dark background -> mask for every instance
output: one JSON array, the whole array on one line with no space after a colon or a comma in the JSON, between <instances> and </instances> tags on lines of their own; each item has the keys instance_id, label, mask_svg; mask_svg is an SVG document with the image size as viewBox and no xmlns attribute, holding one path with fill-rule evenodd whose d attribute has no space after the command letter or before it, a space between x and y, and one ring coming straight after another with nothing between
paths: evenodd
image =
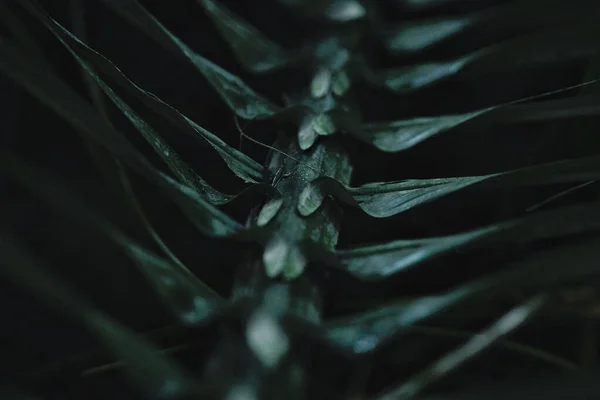
<instances>
[{"instance_id":1,"label":"dark background","mask_svg":"<svg viewBox=\"0 0 600 400\"><path fill-rule=\"evenodd\" d=\"M118 320L140 332L173 323L142 277L121 252L101 238L48 209L46 205L9 182L0 179L1 220L18 233L57 274ZM492 127L483 131L469 128L431 140L404 153L383 155L363 144L347 139L356 166L353 184L389 180L484 174L597 152L593 131L581 128L595 125L596 119ZM201 75L94 0L85 1L88 44L107 57L140 86L153 93L235 147L240 145L232 114ZM151 241L103 181L85 145L69 125L6 78L0 76L0 145L61 177L104 212L120 221L126 230L152 247ZM414 94L399 96L359 83L353 86L352 92L366 121L463 112L581 82L588 63L580 61L538 69L452 80ZM372 221L347 209L343 223L340 248L392 239L450 234L523 214L526 208L561 190L562 186L543 189L478 193L470 192L389 219ZM47 383L44 371L64 356L84 351L94 344L86 333L21 291L0 280L0 313L3 328L0 334L0 376L9 385L33 386L32 376ZM357 303L435 292L492 269L526 252L522 249L491 249L471 254L458 255L381 285L366 287L350 281L325 281L326 315L330 318L362 307L343 305L349 292ZM201 237L169 201L131 173L138 195L157 229L182 261L224 296L228 296L234 267L243 249L228 242ZM288 70L256 78L242 69L198 4L191 0L141 2L192 49L245 80L250 86L276 102L309 77ZM329 32L329 25L299 18L271 0L223 2L285 47L290 48ZM450 387L460 387L473 381L484 382L542 375L553 368L532 359L496 348L455 376ZM206 180L220 190L231 193L243 188L217 156L148 112L142 113ZM459 343L453 339L416 337L399 342L396 361L380 361L370 384L375 389L384 387L446 349ZM572 359L580 357L580 335L590 330L578 317L562 316L532 324L518 338ZM373 65L384 67L455 56L502 38L473 34L426 53L403 58L387 55L372 32L360 46ZM60 77L85 94L81 73L68 54L41 25L9 3L33 33ZM81 380L67 389L91 399L104 394L128 396L111 374ZM387 22L426 17L432 13L411 13L395 2L382 0L378 3ZM279 127L268 121L245 124L246 133L263 142L271 143ZM436 15L458 14L499 2L482 1L456 1L434 11ZM476 329L500 314L489 308L478 318L438 322L458 327ZM71 28L68 0L43 3L51 15L66 27ZM116 110L110 110L114 120L142 150L160 165L149 146L137 137ZM193 339L208 342L218 333L211 328L201 332L186 332L164 338L164 343ZM245 140L242 149L259 161L265 160L267 150ZM596 198L597 190L592 186L565 201ZM232 210L242 223L248 207ZM195 350L198 355L209 351L206 344ZM201 361L191 363L201 369Z\"/></svg>"}]
</instances>

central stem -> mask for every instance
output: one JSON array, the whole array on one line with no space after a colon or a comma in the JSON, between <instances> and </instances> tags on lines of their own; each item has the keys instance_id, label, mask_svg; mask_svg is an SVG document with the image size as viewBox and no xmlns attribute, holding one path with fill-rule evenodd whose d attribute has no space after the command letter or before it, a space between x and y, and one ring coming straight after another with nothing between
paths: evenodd
<instances>
[{"instance_id":1,"label":"central stem","mask_svg":"<svg viewBox=\"0 0 600 400\"><path fill-rule=\"evenodd\" d=\"M333 138L322 140L308 150L300 150L296 137L281 136L273 146L280 151L272 151L268 161L268 179L282 197L272 200L261 207L272 207L275 201L277 211L269 222L270 234L263 254L258 254L238 267L232 298L233 302L250 304L248 316L240 331L228 332L221 342L222 349L218 349L208 371L210 375L219 381L218 388L229 388L222 398L235 397L235 391L253 393L253 397L239 397L261 399L270 398L305 399L307 374L298 357L292 357L294 334L281 323L283 317L290 314L316 325L321 324L321 298L318 287L304 272L306 264L311 261L302 252L300 244L308 241L328 249L333 249L338 239L341 211L335 202L327 200L319 210L307 217L300 215L297 210L300 195L305 186L318 177L328 176L348 185L351 174L351 168L347 154Z\"/></svg>"}]
</instances>

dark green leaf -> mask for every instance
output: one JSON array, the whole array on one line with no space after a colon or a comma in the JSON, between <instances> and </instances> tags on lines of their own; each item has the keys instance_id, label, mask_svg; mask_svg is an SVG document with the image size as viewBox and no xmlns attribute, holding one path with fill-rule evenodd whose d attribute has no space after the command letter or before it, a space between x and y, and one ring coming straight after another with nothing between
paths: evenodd
<instances>
[{"instance_id":1,"label":"dark green leaf","mask_svg":"<svg viewBox=\"0 0 600 400\"><path fill-rule=\"evenodd\" d=\"M477 229L468 232L442 237L394 241L389 243L364 247L337 252L341 262L351 274L361 279L372 280L384 279L407 269L466 247L470 248L480 245L499 244L503 245L525 244L544 239L562 237L592 232L600 230L600 208L595 204L586 204L543 212Z\"/></svg>"},{"instance_id":2,"label":"dark green leaf","mask_svg":"<svg viewBox=\"0 0 600 400\"><path fill-rule=\"evenodd\" d=\"M221 304L222 298L209 288L181 264L173 264L159 257L143 247L120 230L115 224L86 204L84 200L68 190L62 182L41 170L30 166L4 153L0 162L0 170L26 188L58 210L79 223L84 227L100 233L120 247L133 261L161 297L164 303L173 310L174 314L185 323L197 323L205 319L212 314L216 307Z\"/></svg>"},{"instance_id":3,"label":"dark green leaf","mask_svg":"<svg viewBox=\"0 0 600 400\"><path fill-rule=\"evenodd\" d=\"M116 359L123 360L127 366L126 373L136 388L153 398L163 398L187 394L194 389L195 383L182 372L176 363L163 355L151 343L136 335L97 309L47 272L48 268L32 256L32 251L24 246L6 232L0 232L0 274L35 295L40 301L82 324L99 340Z\"/></svg>"},{"instance_id":4,"label":"dark green leaf","mask_svg":"<svg viewBox=\"0 0 600 400\"><path fill-rule=\"evenodd\" d=\"M373 351L405 328L443 311L470 301L474 302L484 300L495 294L521 289L537 289L558 285L565 285L574 280L596 276L600 271L597 260L600 255L600 239L596 238L557 247L536 253L508 265L501 271L465 284L444 294L419 299L389 306L381 307L377 310L346 319L330 323L328 336L345 348L358 353L364 353Z\"/></svg>"},{"instance_id":5,"label":"dark green leaf","mask_svg":"<svg viewBox=\"0 0 600 400\"><path fill-rule=\"evenodd\" d=\"M463 345L447 354L413 377L398 387L388 391L384 394L376 397L377 400L387 400L410 399L417 395L427 386L451 372L489 347L499 339L522 325L541 309L545 305L547 298L542 295L538 295L511 310L486 329L474 336Z\"/></svg>"},{"instance_id":6,"label":"dark green leaf","mask_svg":"<svg viewBox=\"0 0 600 400\"><path fill-rule=\"evenodd\" d=\"M26 26L20 18L12 10L6 2L0 2L0 22L5 25L8 31L12 34L13 40L17 41L25 51L29 52L31 56L36 58L37 62L44 64L47 68L50 65L38 43L37 43L35 39L25 27Z\"/></svg>"},{"instance_id":7,"label":"dark green leaf","mask_svg":"<svg viewBox=\"0 0 600 400\"><path fill-rule=\"evenodd\" d=\"M481 37L495 39L501 37L508 37L524 33L567 24L591 22L598 10L598 3L587 0L577 0L566 2L559 0L519 0L506 2L494 7L489 7L480 11L458 16L449 16L409 20L385 29L383 35L383 39L387 49L392 53L403 54L421 51L450 39L471 33Z\"/></svg>"},{"instance_id":8,"label":"dark green leaf","mask_svg":"<svg viewBox=\"0 0 600 400\"><path fill-rule=\"evenodd\" d=\"M323 18L337 22L348 22L363 18L366 14L366 10L359 0L278 0L282 3L294 9L294 11L304 14L308 17L317 18Z\"/></svg>"},{"instance_id":9,"label":"dark green leaf","mask_svg":"<svg viewBox=\"0 0 600 400\"><path fill-rule=\"evenodd\" d=\"M226 8L217 1L209 0L197 0L204 8L219 30L221 34L229 44L238 59L246 69L255 72L267 72L284 66L291 61L291 57L278 45L274 43L267 38L259 31Z\"/></svg>"},{"instance_id":10,"label":"dark green leaf","mask_svg":"<svg viewBox=\"0 0 600 400\"><path fill-rule=\"evenodd\" d=\"M36 400L40 399L39 397L31 395L22 391L18 390L2 388L0 388L0 398L8 400Z\"/></svg>"},{"instance_id":11,"label":"dark green leaf","mask_svg":"<svg viewBox=\"0 0 600 400\"><path fill-rule=\"evenodd\" d=\"M533 34L508 40L473 52L452 60L433 62L390 69L372 75L368 74L367 79L378 85L382 85L395 92L401 93L413 91L447 79L456 75L469 79L474 79L479 75L500 71L504 72L521 68L541 68L559 63L589 58L595 55L600 49L600 44L594 39L597 35L599 28L594 24L570 29L566 28Z\"/></svg>"},{"instance_id":12,"label":"dark green leaf","mask_svg":"<svg viewBox=\"0 0 600 400\"><path fill-rule=\"evenodd\" d=\"M230 236L240 232L242 227L236 222L209 204L196 192L188 186L183 185L157 170L118 132L83 99L68 87L52 73L33 63L7 40L0 37L0 70L20 84L33 95L54 110L76 128L78 133L83 134L85 138L93 140L111 151L114 156L127 163L137 171L170 195L178 204L194 224L204 233L213 236Z\"/></svg>"},{"instance_id":13,"label":"dark green leaf","mask_svg":"<svg viewBox=\"0 0 600 400\"><path fill-rule=\"evenodd\" d=\"M405 150L431 138L459 127L465 124L470 124L473 128L482 130L490 126L507 125L517 123L525 123L591 116L596 116L600 114L600 97L596 93L584 96L576 96L563 99L517 105L513 102L463 114L423 117L387 122L380 122L364 124L355 135L360 139L372 144L384 152L395 152Z\"/></svg>"},{"instance_id":14,"label":"dark green leaf","mask_svg":"<svg viewBox=\"0 0 600 400\"><path fill-rule=\"evenodd\" d=\"M187 59L209 82L234 112L242 118L251 119L269 117L279 112L280 108L257 94L238 78L195 52L174 35L165 27L136 0L103 0L104 3L116 13L124 17L132 24L136 26L146 34L177 55Z\"/></svg>"},{"instance_id":15,"label":"dark green leaf","mask_svg":"<svg viewBox=\"0 0 600 400\"><path fill-rule=\"evenodd\" d=\"M210 144L219 154L236 175L250 183L262 177L262 167L248 156L229 146L215 135L197 125L173 108L150 93L143 90L126 77L119 69L106 58L89 47L50 17L35 2L28 2L27 6L59 39L75 57L80 64L94 79L137 128L146 131L145 135L148 136L150 127L142 121L117 97L112 90L99 79L85 59L93 64L149 106L171 120L187 133L195 137L200 137ZM150 143L164 159L174 158L173 153L161 139L158 143L150 138ZM218 194L198 181L191 187L202 186L200 190L205 192L218 204L229 199L222 194ZM184 181L195 181L197 177L192 177L188 168L174 166L180 175L185 172L186 177ZM167 165L172 166L174 160Z\"/></svg>"},{"instance_id":16,"label":"dark green leaf","mask_svg":"<svg viewBox=\"0 0 600 400\"><path fill-rule=\"evenodd\" d=\"M376 218L386 218L408 210L420 205L428 203L468 187L478 185L488 185L488 187L508 187L529 186L576 182L600 179L600 156L593 156L584 158L569 160L564 160L488 175L465 177L406 180L394 182L382 182L370 183L357 187L349 187L340 183L329 177L322 177L313 181L303 190L301 200L298 205L299 212L303 215L309 215L317 210L327 195L334 196L344 203L359 208L367 214Z\"/></svg>"}]
</instances>

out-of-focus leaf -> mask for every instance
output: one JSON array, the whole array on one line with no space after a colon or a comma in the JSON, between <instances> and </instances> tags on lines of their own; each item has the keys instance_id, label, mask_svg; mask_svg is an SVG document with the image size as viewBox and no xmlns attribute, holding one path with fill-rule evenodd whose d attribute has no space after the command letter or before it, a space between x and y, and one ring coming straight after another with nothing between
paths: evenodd
<instances>
[{"instance_id":1,"label":"out-of-focus leaf","mask_svg":"<svg viewBox=\"0 0 600 400\"><path fill-rule=\"evenodd\" d=\"M37 62L44 64L47 68L50 65L38 43L37 43L35 39L26 28L26 26L20 18L12 11L7 2L0 2L0 23L6 26L7 30L12 34L13 40L17 41L32 57L36 57Z\"/></svg>"},{"instance_id":2,"label":"out-of-focus leaf","mask_svg":"<svg viewBox=\"0 0 600 400\"><path fill-rule=\"evenodd\" d=\"M590 0L575 0L567 3L561 0L518 0L506 2L494 7L489 7L479 11L465 15L428 18L404 21L396 26L389 27L384 30L382 38L387 49L394 54L402 54L418 52L463 34L467 35L471 33L484 37L488 40L495 40L523 33L537 31L541 29L575 23L579 24L592 22L599 8L598 3Z\"/></svg>"},{"instance_id":3,"label":"out-of-focus leaf","mask_svg":"<svg viewBox=\"0 0 600 400\"><path fill-rule=\"evenodd\" d=\"M167 398L180 396L195 391L195 384L180 368L175 362L163 355L149 342L119 324L90 304L83 298L52 276L39 260L36 260L31 249L26 248L7 232L0 232L0 274L33 294L42 302L86 327L106 348L114 358L124 361L127 367L125 371L134 386L152 398Z\"/></svg>"},{"instance_id":4,"label":"out-of-focus leaf","mask_svg":"<svg viewBox=\"0 0 600 400\"><path fill-rule=\"evenodd\" d=\"M348 272L360 279L371 280L384 279L428 261L467 247L471 248L478 245L500 244L505 245L530 243L534 241L600 231L600 208L595 203L562 208L539 213L473 230L468 232L447 236L422 239L400 240L383 244L363 247L337 252L342 265L346 267Z\"/></svg>"},{"instance_id":5,"label":"out-of-focus leaf","mask_svg":"<svg viewBox=\"0 0 600 400\"><path fill-rule=\"evenodd\" d=\"M359 208L367 214L376 218L386 218L427 203L474 185L489 185L489 187L508 187L541 185L576 182L600 179L600 156L592 156L584 158L564 160L493 174L477 176L429 179L406 180L395 182L378 182L365 184L358 187L348 187L329 177L321 177L313 181L305 187L298 205L298 210L302 215L307 216L313 213L320 207L327 195L333 196L344 203Z\"/></svg>"},{"instance_id":6,"label":"out-of-focus leaf","mask_svg":"<svg viewBox=\"0 0 600 400\"><path fill-rule=\"evenodd\" d=\"M137 243L118 228L115 224L89 206L84 200L68 190L64 184L55 177L3 153L0 163L0 171L25 187L53 207L79 223L84 227L100 233L120 247L133 261L155 289L165 303L181 321L188 324L201 322L211 315L217 306L221 305L223 299L203 283L181 264L173 264L161 258Z\"/></svg>"},{"instance_id":7,"label":"out-of-focus leaf","mask_svg":"<svg viewBox=\"0 0 600 400\"><path fill-rule=\"evenodd\" d=\"M282 48L265 37L265 35L233 13L217 1L209 0L198 0L215 24L221 34L229 44L238 59L246 69L254 72L261 73L271 71L287 65L293 58Z\"/></svg>"},{"instance_id":8,"label":"out-of-focus leaf","mask_svg":"<svg viewBox=\"0 0 600 400\"><path fill-rule=\"evenodd\" d=\"M521 326L535 314L542 309L546 302L546 296L538 295L511 310L486 329L474 336L463 345L447 354L411 378L407 382L376 397L377 400L386 400L409 399L417 395L427 386L458 368L462 364L471 359L496 342L497 340Z\"/></svg>"},{"instance_id":9,"label":"out-of-focus leaf","mask_svg":"<svg viewBox=\"0 0 600 400\"><path fill-rule=\"evenodd\" d=\"M228 202L235 197L231 195L227 195L216 190L201 178L171 147L160 135L160 134L145 121L128 105L103 81L98 76L91 67L74 52L71 52L86 73L91 77L107 96L123 113L142 135L172 172L185 184L193 188L212 204L220 205ZM62 43L70 50L72 49L63 41Z\"/></svg>"},{"instance_id":10,"label":"out-of-focus leaf","mask_svg":"<svg viewBox=\"0 0 600 400\"><path fill-rule=\"evenodd\" d=\"M260 96L251 89L238 77L233 75L195 52L174 35L165 27L136 0L102 0L106 5L116 13L127 19L131 24L136 26L146 34L177 55L187 59L209 82L234 112L240 117L246 119L262 118L271 116L280 111L280 107Z\"/></svg>"},{"instance_id":11,"label":"out-of-focus leaf","mask_svg":"<svg viewBox=\"0 0 600 400\"><path fill-rule=\"evenodd\" d=\"M176 110L153 95L137 86L122 73L113 63L81 41L49 16L37 3L31 1L27 3L27 8L51 30L75 57L76 59L96 81L100 85L100 80L95 74L88 62L93 64L138 98L148 106L159 112L181 128L187 133L194 137L200 137L210 144L219 154L235 174L248 182L254 182L262 177L262 166L241 152L229 146L219 138L191 121ZM115 104L120 107L127 107L107 85L101 85L103 89ZM157 151L165 157L164 152L168 152L166 157L172 156L172 150L165 147L166 143L155 143L151 141L151 145L160 147ZM135 125L144 123L133 114L127 113L125 114ZM218 195L213 193L215 201L219 202L228 200ZM207 189L207 194L211 194L211 190ZM193 181L193 177L187 177Z\"/></svg>"},{"instance_id":12,"label":"out-of-focus leaf","mask_svg":"<svg viewBox=\"0 0 600 400\"><path fill-rule=\"evenodd\" d=\"M0 398L8 400L38 400L41 398L34 396L22 391L13 389L9 389L0 387Z\"/></svg>"},{"instance_id":13,"label":"out-of-focus leaf","mask_svg":"<svg viewBox=\"0 0 600 400\"><path fill-rule=\"evenodd\" d=\"M209 236L229 236L240 233L242 226L209 204L193 189L178 182L154 168L132 145L89 105L87 101L79 96L52 73L33 63L8 41L0 37L0 71L12 78L32 94L59 114L75 127L77 132L107 148L115 156L126 163L170 195L197 228Z\"/></svg>"},{"instance_id":14,"label":"out-of-focus leaf","mask_svg":"<svg viewBox=\"0 0 600 400\"><path fill-rule=\"evenodd\" d=\"M451 60L405 66L367 74L366 78L374 84L381 85L395 92L401 93L410 92L442 81L454 76L459 75L467 79L474 79L478 76L496 71L507 71L524 68L540 68L557 63L564 63L569 61L585 59L594 56L600 49L600 44L593 39L598 35L599 29L595 24L576 28L566 28L528 35L504 41Z\"/></svg>"},{"instance_id":15,"label":"out-of-focus leaf","mask_svg":"<svg viewBox=\"0 0 600 400\"><path fill-rule=\"evenodd\" d=\"M303 14L308 17L317 18L322 18L341 23L357 20L363 18L366 14L366 10L359 0L280 0L278 1L291 8L295 11Z\"/></svg>"},{"instance_id":16,"label":"out-of-focus leaf","mask_svg":"<svg viewBox=\"0 0 600 400\"><path fill-rule=\"evenodd\" d=\"M475 2L478 0L406 0L402 2L404 6L412 10L419 11L427 10L444 5L455 3L459 3L471 1L471 2Z\"/></svg>"},{"instance_id":17,"label":"out-of-focus leaf","mask_svg":"<svg viewBox=\"0 0 600 400\"><path fill-rule=\"evenodd\" d=\"M462 114L436 116L432 117L420 117L399 121L369 123L362 125L358 132L352 133L358 138L373 145L382 151L391 152L403 151L431 138L466 124L471 124L474 129L484 129L488 126L501 124L506 125L517 123L525 123L591 116L596 116L600 114L600 97L596 94L581 96L576 96L563 99L517 105L509 104L495 106Z\"/></svg>"},{"instance_id":18,"label":"out-of-focus leaf","mask_svg":"<svg viewBox=\"0 0 600 400\"><path fill-rule=\"evenodd\" d=\"M384 35L384 42L388 50L394 53L407 53L421 51L467 29L476 22L479 15L469 15L467 16L451 17L409 21L401 23L398 27L388 28Z\"/></svg>"},{"instance_id":19,"label":"out-of-focus leaf","mask_svg":"<svg viewBox=\"0 0 600 400\"><path fill-rule=\"evenodd\" d=\"M468 283L441 295L421 298L416 300L379 308L375 311L362 314L342 320L332 321L329 325L328 337L341 346L356 353L365 353L373 351L407 327L441 312L470 301L481 301L496 294L521 289L537 289L567 284L571 281L598 275L600 271L597 260L600 255L600 239L594 238L573 244L563 245L539 252L509 264L503 270Z\"/></svg>"},{"instance_id":20,"label":"out-of-focus leaf","mask_svg":"<svg viewBox=\"0 0 600 400\"><path fill-rule=\"evenodd\" d=\"M90 153L94 159L107 184L114 189L116 194L120 196L122 200L131 207L150 236L170 260L182 270L187 270L187 268L171 250L156 231L147 217L138 200L125 169L122 164L105 149L95 146L91 143L87 143ZM95 79L82 66L82 75L86 84L94 105L98 111L109 124L111 121L101 89ZM72 0L70 5L73 30L82 41L86 41L86 30L85 9L83 0Z\"/></svg>"}]
</instances>

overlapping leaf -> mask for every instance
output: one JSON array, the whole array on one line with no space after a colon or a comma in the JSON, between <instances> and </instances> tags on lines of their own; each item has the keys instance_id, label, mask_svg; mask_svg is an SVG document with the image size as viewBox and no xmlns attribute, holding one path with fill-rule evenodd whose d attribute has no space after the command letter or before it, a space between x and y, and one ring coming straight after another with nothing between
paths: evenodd
<instances>
[{"instance_id":1,"label":"overlapping leaf","mask_svg":"<svg viewBox=\"0 0 600 400\"><path fill-rule=\"evenodd\" d=\"M517 105L513 103L495 106L462 114L436 116L432 117L420 117L388 122L379 122L364 124L358 131L353 133L356 137L386 152L396 152L408 149L424 141L458 128L465 124L470 124L475 129L485 130L486 127L501 124L508 127L512 124L518 123L548 121L572 118L600 115L600 97L596 94L591 94L584 96L578 96L562 99Z\"/></svg>"},{"instance_id":2,"label":"overlapping leaf","mask_svg":"<svg viewBox=\"0 0 600 400\"><path fill-rule=\"evenodd\" d=\"M344 320L334 321L329 325L329 337L343 347L358 353L365 353L373 351L407 327L441 312L466 303L488 299L493 295L517 289L527 290L533 287L537 289L566 284L574 280L580 280L584 278L597 277L600 272L597 260L600 255L600 239L594 238L573 244L565 245L536 253L508 265L501 272L489 275L468 283L441 295L421 298L416 300L379 308L378 310L361 314Z\"/></svg>"},{"instance_id":3,"label":"overlapping leaf","mask_svg":"<svg viewBox=\"0 0 600 400\"><path fill-rule=\"evenodd\" d=\"M238 59L246 69L258 73L268 72L287 65L292 60L292 56L288 54L285 50L264 36L265 35L233 13L217 1L209 0L197 0L204 8L222 35L229 44Z\"/></svg>"},{"instance_id":4,"label":"overlapping leaf","mask_svg":"<svg viewBox=\"0 0 600 400\"><path fill-rule=\"evenodd\" d=\"M503 3L497 6L459 16L446 16L404 21L398 25L385 28L382 37L387 49L394 54L406 54L426 50L430 47L465 34L471 33L489 40L540 30L545 28L584 22L592 22L595 14L598 10L598 3L588 0L576 0L569 2L558 0L518 0Z\"/></svg>"},{"instance_id":5,"label":"overlapping leaf","mask_svg":"<svg viewBox=\"0 0 600 400\"><path fill-rule=\"evenodd\" d=\"M385 218L398 214L472 186L485 184L489 187L508 187L529 186L588 181L600 179L600 156L593 156L584 158L558 161L494 174L467 177L409 180L394 182L369 183L358 187L349 187L327 177L322 177L313 181L304 188L298 204L298 211L305 216L311 215L322 205L326 196L330 195L351 206L358 207L367 214L376 218Z\"/></svg>"},{"instance_id":6,"label":"overlapping leaf","mask_svg":"<svg viewBox=\"0 0 600 400\"><path fill-rule=\"evenodd\" d=\"M196 323L204 320L212 314L216 307L222 304L222 298L209 288L181 264L173 264L152 253L122 232L115 224L96 211L83 200L67 189L64 184L57 179L4 153L0 165L0 170L59 211L81 224L83 228L91 229L103 235L120 247L135 263L161 297L164 303L173 310L174 314L185 323Z\"/></svg>"},{"instance_id":7,"label":"overlapping leaf","mask_svg":"<svg viewBox=\"0 0 600 400\"><path fill-rule=\"evenodd\" d=\"M390 390L375 398L378 400L409 399L420 393L424 388L444 376L480 353L502 337L521 326L543 307L546 302L546 296L538 295L511 310L482 332L474 336L465 344L447 354L413 377L398 387Z\"/></svg>"},{"instance_id":8,"label":"overlapping leaf","mask_svg":"<svg viewBox=\"0 0 600 400\"><path fill-rule=\"evenodd\" d=\"M96 82L100 83L88 63L92 63L97 68L109 76L144 103L170 120L185 132L196 138L200 137L214 148L236 175L249 182L253 182L262 177L262 167L248 156L229 146L219 138L201 127L172 107L162 101L152 94L137 86L130 80L111 62L103 56L92 49L51 18L34 2L28 2L27 6L61 41L76 57L77 61L86 68L86 72L92 74ZM108 95L118 106L123 107L123 103L108 87L104 85L103 90L107 90L112 94ZM127 108L124 113L135 124L143 124ZM164 155L165 151L169 152L166 158L173 153L169 149L163 148L159 142L160 152Z\"/></svg>"},{"instance_id":9,"label":"overlapping leaf","mask_svg":"<svg viewBox=\"0 0 600 400\"><path fill-rule=\"evenodd\" d=\"M167 398L188 395L196 390L194 381L185 374L175 362L163 355L150 343L119 324L90 304L86 300L56 279L40 261L34 258L32 250L27 248L7 232L0 232L2 239L0 243L0 275L29 291L43 303L86 327L105 347L114 358L124 361L127 367L125 372L135 387L152 398L158 397Z\"/></svg>"},{"instance_id":10,"label":"overlapping leaf","mask_svg":"<svg viewBox=\"0 0 600 400\"><path fill-rule=\"evenodd\" d=\"M599 30L595 25L584 26L573 29L566 28L528 35L499 43L453 59L406 66L385 70L379 72L375 71L367 73L366 78L374 84L381 85L396 93L405 93L420 89L445 80L451 77L459 75L469 79L474 79L479 75L487 74L496 71L508 71L523 68L538 68L568 61L585 59L594 56L600 49L600 45L593 38L598 34Z\"/></svg>"},{"instance_id":11,"label":"overlapping leaf","mask_svg":"<svg viewBox=\"0 0 600 400\"><path fill-rule=\"evenodd\" d=\"M363 247L338 252L341 263L353 275L360 279L371 280L385 279L396 274L431 260L467 247L469 248L479 245L500 244L504 245L525 244L540 240L600 231L600 207L594 204L585 204L547 211L477 229L468 232L442 237L395 241L383 244Z\"/></svg>"},{"instance_id":12,"label":"overlapping leaf","mask_svg":"<svg viewBox=\"0 0 600 400\"><path fill-rule=\"evenodd\" d=\"M308 17L328 20L341 23L354 21L363 18L366 14L366 10L361 1L357 0L280 0L278 1L291 8L295 11L303 14Z\"/></svg>"},{"instance_id":13,"label":"overlapping leaf","mask_svg":"<svg viewBox=\"0 0 600 400\"><path fill-rule=\"evenodd\" d=\"M0 71L9 76L40 100L54 110L76 128L86 139L91 140L110 150L112 154L133 168L172 197L195 225L204 233L213 236L231 236L241 232L241 226L236 222L206 202L199 194L189 187L181 184L157 170L128 142L122 134L114 130L87 102L68 87L52 73L34 64L6 39L0 38Z\"/></svg>"},{"instance_id":14,"label":"overlapping leaf","mask_svg":"<svg viewBox=\"0 0 600 400\"><path fill-rule=\"evenodd\" d=\"M233 75L195 52L174 35L165 27L136 0L103 0L104 3L116 13L122 16L160 44L175 54L188 60L209 82L234 112L242 118L251 119L269 117L279 112L280 108L251 90L239 77Z\"/></svg>"}]
</instances>

